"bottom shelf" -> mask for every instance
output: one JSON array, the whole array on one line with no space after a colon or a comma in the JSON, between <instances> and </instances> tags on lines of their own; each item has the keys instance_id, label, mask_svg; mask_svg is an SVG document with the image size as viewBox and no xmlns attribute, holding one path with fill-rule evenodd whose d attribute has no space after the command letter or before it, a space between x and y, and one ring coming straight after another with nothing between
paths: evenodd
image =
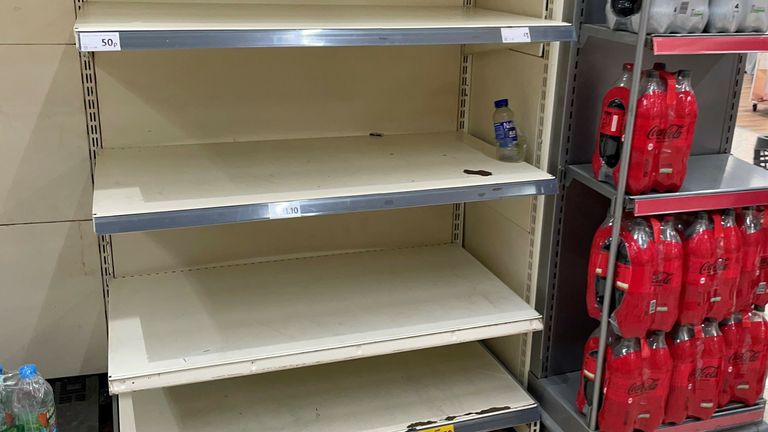
<instances>
[{"instance_id":1,"label":"bottom shelf","mask_svg":"<svg viewBox=\"0 0 768 432\"><path fill-rule=\"evenodd\" d=\"M575 402L579 384L579 373L575 372L542 379L538 379L531 373L529 380L529 388L545 413L562 431L573 432L590 431L585 422L585 417L576 411ZM664 425L657 430L667 432L694 432L736 430L735 428L749 425L753 427L744 430L749 432L763 431L762 425L765 406L765 401L760 401L757 405L749 407L743 405L733 404L717 411L711 419L700 421L689 421L679 425Z\"/></svg>"},{"instance_id":2,"label":"bottom shelf","mask_svg":"<svg viewBox=\"0 0 768 432\"><path fill-rule=\"evenodd\" d=\"M503 366L478 343L463 344L289 370L238 378L160 389L139 391L119 395L120 432L228 432L241 431L278 432L301 431L324 432L405 432L430 431L440 426L452 425L455 432L486 432L539 421L538 404L528 395Z\"/></svg>"}]
</instances>

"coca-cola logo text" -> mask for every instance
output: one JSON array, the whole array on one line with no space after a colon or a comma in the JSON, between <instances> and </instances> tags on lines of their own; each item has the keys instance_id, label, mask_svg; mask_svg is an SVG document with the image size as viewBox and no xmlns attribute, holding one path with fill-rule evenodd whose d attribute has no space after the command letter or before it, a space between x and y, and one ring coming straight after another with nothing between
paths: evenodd
<instances>
[{"instance_id":1,"label":"coca-cola logo text","mask_svg":"<svg viewBox=\"0 0 768 432\"><path fill-rule=\"evenodd\" d=\"M653 275L652 280L652 284L659 285L668 285L671 283L673 274L669 272L665 272L661 271L663 272L658 272Z\"/></svg>"},{"instance_id":2,"label":"coca-cola logo text","mask_svg":"<svg viewBox=\"0 0 768 432\"><path fill-rule=\"evenodd\" d=\"M652 139L666 141L666 140L677 139L681 137L684 129L684 125L678 124L672 124L665 128L662 128L656 125L652 126L648 131L647 138Z\"/></svg>"},{"instance_id":3,"label":"coca-cola logo text","mask_svg":"<svg viewBox=\"0 0 768 432\"><path fill-rule=\"evenodd\" d=\"M748 351L733 353L729 358L729 364L743 364L757 362L759 359L761 353L759 351L751 350L746 350Z\"/></svg>"},{"instance_id":4,"label":"coca-cola logo text","mask_svg":"<svg viewBox=\"0 0 768 432\"><path fill-rule=\"evenodd\" d=\"M630 386L627 392L630 396L636 395L655 390L658 386L659 379L651 379L646 382L635 383Z\"/></svg>"},{"instance_id":5,"label":"coca-cola logo text","mask_svg":"<svg viewBox=\"0 0 768 432\"><path fill-rule=\"evenodd\" d=\"M708 379L717 379L719 372L719 366L706 366L708 367L698 368L691 372L689 376L689 381L695 380Z\"/></svg>"},{"instance_id":6,"label":"coca-cola logo text","mask_svg":"<svg viewBox=\"0 0 768 432\"><path fill-rule=\"evenodd\" d=\"M727 269L729 260L728 258L720 258L716 260L717 261L704 263L700 268L699 273L703 275L705 274L712 275L716 274L716 273L725 271Z\"/></svg>"}]
</instances>

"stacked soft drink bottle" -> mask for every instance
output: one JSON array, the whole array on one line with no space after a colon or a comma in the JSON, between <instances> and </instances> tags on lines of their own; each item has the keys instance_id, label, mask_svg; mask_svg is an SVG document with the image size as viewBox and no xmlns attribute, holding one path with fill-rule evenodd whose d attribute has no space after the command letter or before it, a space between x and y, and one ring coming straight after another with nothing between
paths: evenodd
<instances>
[{"instance_id":1,"label":"stacked soft drink bottle","mask_svg":"<svg viewBox=\"0 0 768 432\"><path fill-rule=\"evenodd\" d=\"M4 374L0 366L0 408L3 414L0 424L0 430L4 431L57 432L54 395L52 387L38 373L35 365L29 364L21 367L17 373Z\"/></svg>"},{"instance_id":2,"label":"stacked soft drink bottle","mask_svg":"<svg viewBox=\"0 0 768 432\"><path fill-rule=\"evenodd\" d=\"M657 0L650 3L649 19L647 29L648 33L699 33L703 31L710 32L750 32L765 33L768 29L768 0ZM640 14L644 0L607 0L605 10L608 26L615 30L638 32Z\"/></svg>"},{"instance_id":3,"label":"stacked soft drink bottle","mask_svg":"<svg viewBox=\"0 0 768 432\"><path fill-rule=\"evenodd\" d=\"M585 345L577 407L584 415L598 409L598 425L601 432L653 431L662 423L680 423L689 419L709 419L717 408L732 402L754 405L763 393L768 365L768 323L762 314L766 300L765 288L768 283L768 211L751 207L642 218L626 215L617 222L608 217L595 232L590 254L586 292L589 315L599 320L603 305L608 302L610 324L600 401L591 400L597 371L598 333L594 332ZM608 296L606 281L613 223L621 224L613 288Z\"/></svg>"},{"instance_id":4,"label":"stacked soft drink bottle","mask_svg":"<svg viewBox=\"0 0 768 432\"><path fill-rule=\"evenodd\" d=\"M693 140L698 111L695 95L692 89L690 71L683 70L673 73L666 71L662 64L657 64L655 68L644 72L637 106L631 146L626 189L630 195L640 195L655 190L662 192L674 192L680 189L687 173L687 163ZM633 68L632 64L625 64L622 76L609 90L603 99L598 138L592 162L594 175L598 180L618 184L620 173L620 156L624 142L627 108L629 104L629 90Z\"/></svg>"}]
</instances>

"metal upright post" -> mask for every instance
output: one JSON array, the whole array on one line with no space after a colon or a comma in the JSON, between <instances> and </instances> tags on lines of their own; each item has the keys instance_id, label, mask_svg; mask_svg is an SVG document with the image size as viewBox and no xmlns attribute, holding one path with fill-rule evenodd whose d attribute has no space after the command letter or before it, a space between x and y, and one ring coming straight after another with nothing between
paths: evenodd
<instances>
[{"instance_id":1,"label":"metal upright post","mask_svg":"<svg viewBox=\"0 0 768 432\"><path fill-rule=\"evenodd\" d=\"M615 198L612 203L613 223L605 290L600 323L600 337L593 395L594 407L589 414L589 426L590 430L596 430L598 413L597 405L602 389L603 368L605 363L605 356L610 309L610 299L612 294L621 223L632 140L636 114L645 45L645 41L651 0L644 0L642 7L636 45L627 120L625 131L620 163L620 175Z\"/></svg>"}]
</instances>

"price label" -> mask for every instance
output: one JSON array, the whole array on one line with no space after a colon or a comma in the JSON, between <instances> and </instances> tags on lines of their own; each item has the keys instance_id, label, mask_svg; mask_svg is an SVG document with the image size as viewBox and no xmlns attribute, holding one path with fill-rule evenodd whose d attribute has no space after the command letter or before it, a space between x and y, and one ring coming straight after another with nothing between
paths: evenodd
<instances>
[{"instance_id":1,"label":"price label","mask_svg":"<svg viewBox=\"0 0 768 432\"><path fill-rule=\"evenodd\" d=\"M426 429L421 431L422 432L454 432L454 426L452 425L446 425L448 426L443 426L435 428Z\"/></svg>"},{"instance_id":2,"label":"price label","mask_svg":"<svg viewBox=\"0 0 768 432\"><path fill-rule=\"evenodd\" d=\"M292 202L270 203L269 206L269 215L270 219L292 218L296 217L300 217L302 215L301 210L300 201L290 201Z\"/></svg>"},{"instance_id":3,"label":"price label","mask_svg":"<svg viewBox=\"0 0 768 432\"><path fill-rule=\"evenodd\" d=\"M96 32L92 33L80 33L80 50L93 52L100 51L121 51L120 35L116 32Z\"/></svg>"},{"instance_id":4,"label":"price label","mask_svg":"<svg viewBox=\"0 0 768 432\"><path fill-rule=\"evenodd\" d=\"M531 38L530 33L528 27L518 27L514 28L502 28L501 31L502 43L526 43L531 42Z\"/></svg>"}]
</instances>

